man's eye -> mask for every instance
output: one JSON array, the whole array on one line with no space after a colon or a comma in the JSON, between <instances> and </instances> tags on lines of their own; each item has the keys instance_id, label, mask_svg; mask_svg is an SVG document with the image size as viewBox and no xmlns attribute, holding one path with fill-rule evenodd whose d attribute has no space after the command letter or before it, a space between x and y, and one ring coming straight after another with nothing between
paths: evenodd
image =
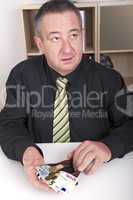
<instances>
[{"instance_id":1,"label":"man's eye","mask_svg":"<svg viewBox=\"0 0 133 200\"><path fill-rule=\"evenodd\" d=\"M60 41L58 40L61 38L58 37L53 37L50 39L54 42Z\"/></svg>"},{"instance_id":2,"label":"man's eye","mask_svg":"<svg viewBox=\"0 0 133 200\"><path fill-rule=\"evenodd\" d=\"M78 34L76 33L72 34L70 36L71 39L76 39L78 36Z\"/></svg>"}]
</instances>

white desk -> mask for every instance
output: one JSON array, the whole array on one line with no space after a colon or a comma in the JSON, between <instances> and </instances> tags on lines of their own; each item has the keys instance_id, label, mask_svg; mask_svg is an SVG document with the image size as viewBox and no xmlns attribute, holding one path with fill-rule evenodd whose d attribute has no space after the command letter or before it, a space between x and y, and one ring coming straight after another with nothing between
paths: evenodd
<instances>
[{"instance_id":1,"label":"white desk","mask_svg":"<svg viewBox=\"0 0 133 200\"><path fill-rule=\"evenodd\" d=\"M0 150L0 199L9 200L9 199L14 200L57 200L55 199L62 200L82 200L86 199L93 200L133 200L133 152L127 154L124 158L120 159L116 159L106 164L97 171L94 175L88 176L81 174L79 178L79 184L74 191L70 194L53 194L40 190L38 190L31 186L27 179L22 166L18 162L12 161L6 158ZM48 162L57 162L63 160L68 152L70 152L73 148L79 144L77 143L72 143L70 144L52 144L42 145L44 144L39 145L45 153L47 163Z\"/></svg>"}]
</instances>

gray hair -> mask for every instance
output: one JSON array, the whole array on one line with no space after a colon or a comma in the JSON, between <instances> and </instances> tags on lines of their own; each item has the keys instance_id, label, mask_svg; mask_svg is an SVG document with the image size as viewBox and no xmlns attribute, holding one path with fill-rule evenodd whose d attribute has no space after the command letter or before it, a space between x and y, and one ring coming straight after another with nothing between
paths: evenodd
<instances>
[{"instance_id":1,"label":"gray hair","mask_svg":"<svg viewBox=\"0 0 133 200\"><path fill-rule=\"evenodd\" d=\"M46 14L51 13L62 13L66 11L71 11L75 13L79 20L81 26L82 28L82 21L81 16L79 10L73 3L68 0L50 0L48 1L41 6L36 15L34 19L34 25L35 35L40 36L41 36L40 23L42 19Z\"/></svg>"}]
</instances>

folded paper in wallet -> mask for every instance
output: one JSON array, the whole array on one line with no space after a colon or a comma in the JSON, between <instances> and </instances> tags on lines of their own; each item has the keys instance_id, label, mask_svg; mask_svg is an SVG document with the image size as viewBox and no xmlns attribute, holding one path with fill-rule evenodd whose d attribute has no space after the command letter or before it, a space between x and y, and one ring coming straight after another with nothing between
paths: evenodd
<instances>
[{"instance_id":1,"label":"folded paper in wallet","mask_svg":"<svg viewBox=\"0 0 133 200\"><path fill-rule=\"evenodd\" d=\"M38 179L43 180L41 181L45 180L49 186L50 187L57 192L62 192L64 193L72 191L78 183L78 179L77 177L79 176L80 172L74 170L73 165L73 161L71 160L65 160L63 161L58 163L54 163L45 165L41 165L36 168L37 172L36 174L37 174Z\"/></svg>"}]
</instances>

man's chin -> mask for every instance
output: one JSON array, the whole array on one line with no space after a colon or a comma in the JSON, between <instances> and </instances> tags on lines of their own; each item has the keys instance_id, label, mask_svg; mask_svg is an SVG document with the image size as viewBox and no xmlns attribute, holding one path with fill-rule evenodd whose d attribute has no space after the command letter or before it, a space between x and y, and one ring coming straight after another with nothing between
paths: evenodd
<instances>
[{"instance_id":1,"label":"man's chin","mask_svg":"<svg viewBox=\"0 0 133 200\"><path fill-rule=\"evenodd\" d=\"M75 64L74 66L66 65L68 66L64 65L66 66L61 66L63 67L59 69L61 70L59 70L61 74L66 75L74 71L77 67Z\"/></svg>"}]
</instances>

